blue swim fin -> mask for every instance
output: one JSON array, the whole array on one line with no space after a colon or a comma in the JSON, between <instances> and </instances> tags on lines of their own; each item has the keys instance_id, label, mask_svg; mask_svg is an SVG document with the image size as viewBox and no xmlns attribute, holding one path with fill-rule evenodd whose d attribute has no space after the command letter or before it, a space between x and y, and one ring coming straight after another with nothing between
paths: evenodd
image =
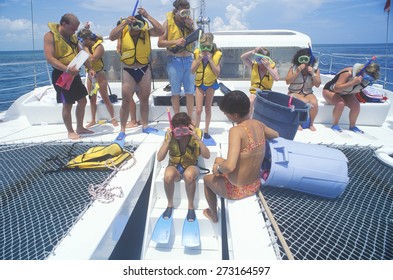
<instances>
[{"instance_id":1,"label":"blue swim fin","mask_svg":"<svg viewBox=\"0 0 393 280\"><path fill-rule=\"evenodd\" d=\"M165 216L167 209L160 217L157 221L152 234L152 240L160 244L165 244L169 242L169 238L170 238L173 220L173 214L171 209L170 216L168 217Z\"/></svg>"},{"instance_id":2,"label":"blue swim fin","mask_svg":"<svg viewBox=\"0 0 393 280\"><path fill-rule=\"evenodd\" d=\"M120 132L114 141L116 143L120 145L120 147L122 147L123 148L125 144L125 139L126 137L125 132Z\"/></svg>"},{"instance_id":3,"label":"blue swim fin","mask_svg":"<svg viewBox=\"0 0 393 280\"><path fill-rule=\"evenodd\" d=\"M163 136L165 136L165 133L167 132L160 130L150 127L145 127L147 128L142 128L142 131L143 133L152 134Z\"/></svg>"},{"instance_id":4,"label":"blue swim fin","mask_svg":"<svg viewBox=\"0 0 393 280\"><path fill-rule=\"evenodd\" d=\"M187 216L184 221L183 225L182 236L182 245L186 247L196 247L200 246L200 235L199 224L195 214L195 210L188 210L188 212ZM190 219L190 215L193 216L193 219Z\"/></svg>"},{"instance_id":5,"label":"blue swim fin","mask_svg":"<svg viewBox=\"0 0 393 280\"><path fill-rule=\"evenodd\" d=\"M216 142L215 141L211 135L207 133L204 133L203 138L203 143L207 146L216 146Z\"/></svg>"}]
</instances>

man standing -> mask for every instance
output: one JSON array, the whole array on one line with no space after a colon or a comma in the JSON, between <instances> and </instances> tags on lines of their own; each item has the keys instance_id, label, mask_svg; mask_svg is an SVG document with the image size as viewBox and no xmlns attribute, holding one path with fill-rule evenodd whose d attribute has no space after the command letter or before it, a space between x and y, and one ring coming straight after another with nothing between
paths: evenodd
<instances>
[{"instance_id":1,"label":"man standing","mask_svg":"<svg viewBox=\"0 0 393 280\"><path fill-rule=\"evenodd\" d=\"M148 127L148 122L149 106L148 102L151 91L151 70L149 66L149 58L151 50L150 39L151 36L158 36L162 35L164 31L162 26L157 20L150 16L144 8L139 8L137 16L130 16L121 21L111 32L109 37L112 41L120 39L121 59L123 65L122 88L122 104L120 112L121 129L119 134L115 141L120 145L124 145L126 125L131 106L131 120L137 127L136 114L136 107L133 96L138 87L139 89L140 110L142 125L142 132L149 133L156 131L154 128ZM152 24L152 28L149 28L148 21Z\"/></svg>"},{"instance_id":2,"label":"man standing","mask_svg":"<svg viewBox=\"0 0 393 280\"><path fill-rule=\"evenodd\" d=\"M171 96L172 107L175 114L180 112L180 100L181 86L183 85L186 98L186 103L188 115L192 118L193 114L195 87L195 76L191 72L191 67L193 60L193 45L184 46L186 42L185 38L194 31L193 21L190 17L190 3L186 0L177 0L173 2L174 9L166 14L166 20L163 25L165 30L164 34L158 39L158 47L167 48L167 54L168 60L167 65L167 69L170 82L172 97Z\"/></svg>"},{"instance_id":3,"label":"man standing","mask_svg":"<svg viewBox=\"0 0 393 280\"><path fill-rule=\"evenodd\" d=\"M64 123L68 132L68 138L74 140L80 139L80 134L94 133L83 126L84 113L87 101L86 97L88 93L81 80L78 69L74 66L68 67L69 63L75 58L79 50L78 43L75 33L80 23L77 17L72 14L66 14L61 17L60 24L54 23L48 23L50 31L44 35L44 51L47 62L53 66L52 78L52 82L57 93L57 102L63 104L62 115ZM64 72L73 76L73 80L69 90L56 85L57 80ZM72 107L75 102L77 102L76 113L76 131L73 130L71 113ZM95 76L94 69L88 72L91 76ZM86 61L86 66L90 69L92 69L90 64Z\"/></svg>"}]
</instances>

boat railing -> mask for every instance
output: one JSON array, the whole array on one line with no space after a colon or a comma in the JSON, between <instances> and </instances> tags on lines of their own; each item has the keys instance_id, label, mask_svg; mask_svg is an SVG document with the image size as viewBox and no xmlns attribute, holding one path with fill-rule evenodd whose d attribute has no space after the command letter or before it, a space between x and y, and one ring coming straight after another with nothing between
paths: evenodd
<instances>
[{"instance_id":1,"label":"boat railing","mask_svg":"<svg viewBox=\"0 0 393 280\"><path fill-rule=\"evenodd\" d=\"M19 97L28 92L38 87L49 85L51 84L51 70L45 59L38 61L18 62L0 63L0 84L3 85L0 89L0 95L2 95L0 103L0 111L2 111L12 103Z\"/></svg>"},{"instance_id":2,"label":"boat railing","mask_svg":"<svg viewBox=\"0 0 393 280\"><path fill-rule=\"evenodd\" d=\"M31 91L35 88L52 84L51 79L52 68L47 63L45 59L35 61L0 63L0 82L3 86L0 89L0 112L8 109L11 103L24 94ZM332 53L325 53L314 51L313 53L317 57L322 74L335 74L345 67L351 66L355 63L366 63L372 55L364 54ZM243 50L227 49L223 50L224 56L222 68L223 70L220 78L224 80L249 80L250 72L241 61L240 56ZM387 65L393 65L393 55L377 54L377 61L380 66L381 78L375 82L381 85L388 90L393 90L393 68ZM154 80L167 80L167 74L165 69L166 61L166 57L164 52L156 51L152 53L152 67ZM291 49L280 50L272 48L272 56L277 62L277 66L281 72L280 76L285 76L291 62L283 63L289 61L295 50ZM111 55L106 61L106 68L108 80L113 82L117 82L121 81L121 65L119 59L115 55ZM80 74L84 75L84 71Z\"/></svg>"},{"instance_id":3,"label":"boat railing","mask_svg":"<svg viewBox=\"0 0 393 280\"><path fill-rule=\"evenodd\" d=\"M337 53L323 53L314 51L313 53L317 58L319 62L319 67L322 74L329 74L334 75L344 68L349 67L356 63L365 63L371 59L372 55L368 54L359 54ZM378 54L374 56L378 57L376 61L380 66L380 71L381 77L375 82L384 86L382 87L389 90L393 90L393 68L387 65L393 65L391 62L393 61L393 55Z\"/></svg>"}]
</instances>

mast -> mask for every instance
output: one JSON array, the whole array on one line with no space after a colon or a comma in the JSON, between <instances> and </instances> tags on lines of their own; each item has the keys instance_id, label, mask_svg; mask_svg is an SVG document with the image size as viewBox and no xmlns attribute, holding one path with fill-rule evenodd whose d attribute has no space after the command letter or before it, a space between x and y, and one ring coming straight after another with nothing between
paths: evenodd
<instances>
[{"instance_id":1,"label":"mast","mask_svg":"<svg viewBox=\"0 0 393 280\"><path fill-rule=\"evenodd\" d=\"M190 4L190 8L192 12L192 15L195 20L195 22L200 29L204 30L206 25L208 28L210 33L210 18L206 16L206 7L205 0L189 0ZM199 16L196 15L200 14L199 15Z\"/></svg>"},{"instance_id":2,"label":"mast","mask_svg":"<svg viewBox=\"0 0 393 280\"><path fill-rule=\"evenodd\" d=\"M388 0L385 5L384 12L387 12L387 19L386 36L386 45L385 49L386 53L385 60L385 66L384 83L384 88L386 88L387 81L387 77L388 59L388 52L389 38L388 33L389 35L389 25L390 7L390 0Z\"/></svg>"},{"instance_id":3,"label":"mast","mask_svg":"<svg viewBox=\"0 0 393 280\"><path fill-rule=\"evenodd\" d=\"M33 0L31 0L31 18L32 36L32 44L33 52L32 59L34 63L35 61L35 44L34 31L34 27L33 4ZM34 64L33 62L34 79L34 88L38 87L37 86L36 68L35 62Z\"/></svg>"}]
</instances>

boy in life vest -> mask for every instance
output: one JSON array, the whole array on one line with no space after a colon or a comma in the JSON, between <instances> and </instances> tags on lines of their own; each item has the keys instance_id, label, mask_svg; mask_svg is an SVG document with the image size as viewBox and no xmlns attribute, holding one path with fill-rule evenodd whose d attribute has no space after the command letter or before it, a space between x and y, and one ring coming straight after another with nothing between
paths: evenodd
<instances>
[{"instance_id":1,"label":"boy in life vest","mask_svg":"<svg viewBox=\"0 0 393 280\"><path fill-rule=\"evenodd\" d=\"M157 153L157 161L163 161L169 151L169 162L164 175L164 182L165 190L168 201L167 208L163 215L164 218L169 218L172 213L174 202L174 183L184 179L188 201L188 209L187 220L191 221L195 220L194 201L196 186L196 181L200 173L199 167L197 165L197 160L200 155L207 159L210 157L210 151L203 142L201 138L202 134L201 130L191 124L191 119L188 114L184 112L180 112L173 116L171 127L167 130L164 142Z\"/></svg>"},{"instance_id":2,"label":"boy in life vest","mask_svg":"<svg viewBox=\"0 0 393 280\"><path fill-rule=\"evenodd\" d=\"M89 56L89 60L92 66L96 73L95 77L88 76L87 83L87 89L89 94L91 113L92 114L91 121L85 127L90 127L96 124L97 98L97 91L99 92L105 105L109 113L111 118L111 122L113 126L118 126L117 122L114 115L114 109L108 95L108 83L104 69L104 63L103 58L105 51L103 45L102 46L103 39L102 37L93 33L93 32L86 27L78 32L78 39L82 44L86 52L90 54Z\"/></svg>"},{"instance_id":3,"label":"boy in life vest","mask_svg":"<svg viewBox=\"0 0 393 280\"><path fill-rule=\"evenodd\" d=\"M251 83L249 99L250 99L250 117L252 117L256 95L256 89L267 90L271 91L274 81L279 81L279 75L274 61L270 57L270 51L265 48L259 47L245 53L241 55L242 62L251 69Z\"/></svg>"},{"instance_id":4,"label":"boy in life vest","mask_svg":"<svg viewBox=\"0 0 393 280\"><path fill-rule=\"evenodd\" d=\"M220 64L222 53L213 42L214 37L212 33L205 33L201 36L199 48L195 49L194 54L194 60L191 67L191 72L196 75L195 79L196 89L196 116L195 123L196 127L199 127L200 123L203 106L203 102L205 97L205 119L204 138L210 138L208 132L211 119L211 107L215 91L219 88L217 78L220 74Z\"/></svg>"}]
</instances>

